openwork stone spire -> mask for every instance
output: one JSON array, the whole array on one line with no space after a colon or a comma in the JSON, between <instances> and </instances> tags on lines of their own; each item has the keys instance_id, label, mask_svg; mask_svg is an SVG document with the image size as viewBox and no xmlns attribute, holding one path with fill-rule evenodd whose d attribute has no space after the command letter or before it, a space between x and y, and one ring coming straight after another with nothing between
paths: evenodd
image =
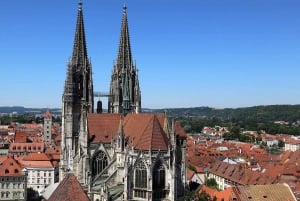
<instances>
[{"instance_id":1,"label":"openwork stone spire","mask_svg":"<svg viewBox=\"0 0 300 201\"><path fill-rule=\"evenodd\" d=\"M85 167L89 166L82 160L78 160L80 154L82 158L82 153L81 149L87 147L87 132L86 130L87 114L93 112L93 89L92 70L92 66L88 58L86 41L83 17L82 1L80 0L78 6L77 20L72 55L67 67L67 74L64 91L62 99L62 139L61 146L62 150L61 154L60 171L60 179L61 181L66 173L73 172L81 183L85 183L87 181L85 177L84 169L79 169L78 166Z\"/></svg>"},{"instance_id":2,"label":"openwork stone spire","mask_svg":"<svg viewBox=\"0 0 300 201\"><path fill-rule=\"evenodd\" d=\"M130 113L139 113L141 110L141 95L139 85L138 74L137 69L133 61L132 57L130 41L128 24L127 15L127 8L125 4L123 7L122 21L120 39L118 51L117 59L113 67L110 86L110 96L108 102L108 113L123 113L125 114Z\"/></svg>"}]
</instances>

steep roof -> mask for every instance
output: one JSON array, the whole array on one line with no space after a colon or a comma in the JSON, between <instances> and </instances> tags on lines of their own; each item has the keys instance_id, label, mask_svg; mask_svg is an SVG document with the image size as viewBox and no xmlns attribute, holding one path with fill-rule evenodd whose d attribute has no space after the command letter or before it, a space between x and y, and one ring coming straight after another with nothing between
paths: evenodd
<instances>
[{"instance_id":1,"label":"steep roof","mask_svg":"<svg viewBox=\"0 0 300 201\"><path fill-rule=\"evenodd\" d=\"M15 136L15 141L13 142L20 143L26 143L27 142L26 138L27 140L27 132L21 131L16 131Z\"/></svg>"},{"instance_id":2,"label":"steep roof","mask_svg":"<svg viewBox=\"0 0 300 201\"><path fill-rule=\"evenodd\" d=\"M232 199L230 199L232 191L232 189L230 188L228 188L222 191L219 191L216 189L211 188L205 185L202 185L201 189L197 192L200 193L204 191L209 194L211 198L216 198L216 201L229 201Z\"/></svg>"},{"instance_id":3,"label":"steep roof","mask_svg":"<svg viewBox=\"0 0 300 201\"><path fill-rule=\"evenodd\" d=\"M84 191L80 184L76 178L73 174L67 174L66 176L60 183L52 194L48 200L49 201L89 201L89 199L87 195Z\"/></svg>"},{"instance_id":4,"label":"steep roof","mask_svg":"<svg viewBox=\"0 0 300 201\"><path fill-rule=\"evenodd\" d=\"M44 153L29 153L28 155L23 158L23 160L28 161L50 161L50 160L46 154Z\"/></svg>"},{"instance_id":5,"label":"steep roof","mask_svg":"<svg viewBox=\"0 0 300 201\"><path fill-rule=\"evenodd\" d=\"M22 169L21 165L14 159L9 157L7 159L3 161L0 165L0 176L22 176Z\"/></svg>"},{"instance_id":6,"label":"steep roof","mask_svg":"<svg viewBox=\"0 0 300 201\"><path fill-rule=\"evenodd\" d=\"M116 136L118 132L120 123L121 121L123 124L123 128L128 146L132 146L136 149L145 150L168 150L169 143L169 139L168 135L164 130L165 125L165 120L167 117L163 114L155 114L149 113L131 114L131 113L126 115L122 122L122 114L88 114L88 131L90 140L95 143L100 142L106 143L110 143ZM175 133L180 136L186 136L185 133L178 123L175 127Z\"/></svg>"},{"instance_id":7,"label":"steep roof","mask_svg":"<svg viewBox=\"0 0 300 201\"><path fill-rule=\"evenodd\" d=\"M32 152L43 152L44 150L44 143L34 142L30 142L32 143L11 143L9 149L9 153Z\"/></svg>"},{"instance_id":8,"label":"steep roof","mask_svg":"<svg viewBox=\"0 0 300 201\"><path fill-rule=\"evenodd\" d=\"M183 128L180 124L179 122L175 122L175 126L174 124L175 128L175 134L180 137L186 138L187 136Z\"/></svg>"},{"instance_id":9,"label":"steep roof","mask_svg":"<svg viewBox=\"0 0 300 201\"><path fill-rule=\"evenodd\" d=\"M100 142L107 143L111 142L112 138L117 134L121 117L121 114L97 114L89 113L87 119L88 117L88 129L89 137L92 141L93 142Z\"/></svg>"},{"instance_id":10,"label":"steep roof","mask_svg":"<svg viewBox=\"0 0 300 201\"><path fill-rule=\"evenodd\" d=\"M48 109L45 111L44 118L52 118L52 115L49 109Z\"/></svg>"},{"instance_id":11,"label":"steep roof","mask_svg":"<svg viewBox=\"0 0 300 201\"><path fill-rule=\"evenodd\" d=\"M128 114L125 118L124 127L125 135L128 140L128 144L132 146L137 149L144 150L168 150L168 139L167 134L163 131L164 119L164 115L146 113L144 114Z\"/></svg>"},{"instance_id":12,"label":"steep roof","mask_svg":"<svg viewBox=\"0 0 300 201\"><path fill-rule=\"evenodd\" d=\"M31 153L26 156L25 156L20 160L19 161L24 167L45 168L53 168L53 163L52 165L51 161L48 156L44 153Z\"/></svg>"},{"instance_id":13,"label":"steep roof","mask_svg":"<svg viewBox=\"0 0 300 201\"><path fill-rule=\"evenodd\" d=\"M289 201L296 201L296 199L292 192L290 188L287 184L272 184L270 185L258 185L242 186L232 187L234 192L232 196L232 198L237 198L244 201L261 200L283 201L281 200Z\"/></svg>"}]
</instances>

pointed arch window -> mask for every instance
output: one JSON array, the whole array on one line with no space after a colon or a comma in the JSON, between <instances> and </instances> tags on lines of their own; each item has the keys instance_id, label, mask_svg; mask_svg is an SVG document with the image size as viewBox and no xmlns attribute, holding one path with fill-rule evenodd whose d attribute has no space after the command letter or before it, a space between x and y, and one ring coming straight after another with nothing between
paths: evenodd
<instances>
[{"instance_id":1,"label":"pointed arch window","mask_svg":"<svg viewBox=\"0 0 300 201\"><path fill-rule=\"evenodd\" d=\"M146 198L147 190L147 168L145 164L142 160L139 160L136 165L134 173L135 178L134 181L134 195L135 197Z\"/></svg>"},{"instance_id":2,"label":"pointed arch window","mask_svg":"<svg viewBox=\"0 0 300 201\"><path fill-rule=\"evenodd\" d=\"M108 161L107 156L103 151L98 151L100 152L97 152L93 158L92 165L92 175L95 176L102 172L106 167L108 165Z\"/></svg>"},{"instance_id":3,"label":"pointed arch window","mask_svg":"<svg viewBox=\"0 0 300 201\"><path fill-rule=\"evenodd\" d=\"M153 198L156 199L160 199L165 198L168 192L168 189L166 189L166 174L165 169L161 161L158 161L155 165L153 169L153 186L152 184L153 190Z\"/></svg>"},{"instance_id":4,"label":"pointed arch window","mask_svg":"<svg viewBox=\"0 0 300 201\"><path fill-rule=\"evenodd\" d=\"M145 165L143 161L141 159L137 164L135 170L135 187L140 188L147 188L147 170Z\"/></svg>"}]
</instances>

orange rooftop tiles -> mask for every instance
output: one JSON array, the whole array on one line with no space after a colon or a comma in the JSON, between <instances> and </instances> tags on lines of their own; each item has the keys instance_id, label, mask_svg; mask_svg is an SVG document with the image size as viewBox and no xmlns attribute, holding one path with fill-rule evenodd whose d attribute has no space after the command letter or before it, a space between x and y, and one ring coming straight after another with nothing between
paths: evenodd
<instances>
[{"instance_id":1,"label":"orange rooftop tiles","mask_svg":"<svg viewBox=\"0 0 300 201\"><path fill-rule=\"evenodd\" d=\"M169 136L167 134L164 130L166 125L165 121L166 119L165 115L161 114L154 114L147 113L143 114L127 114L122 121L122 115L118 114L88 114L88 127L89 137L92 142L97 143L97 142L110 143L116 136L118 132L120 127L120 122L122 125L126 140L128 145L141 150L167 150L169 145L168 140ZM182 137L186 137L185 133L178 123L175 123L175 135Z\"/></svg>"},{"instance_id":2,"label":"orange rooftop tiles","mask_svg":"<svg viewBox=\"0 0 300 201\"><path fill-rule=\"evenodd\" d=\"M89 199L80 184L76 178L73 174L67 174L65 178L63 179L55 190L47 201L89 201Z\"/></svg>"}]
</instances>

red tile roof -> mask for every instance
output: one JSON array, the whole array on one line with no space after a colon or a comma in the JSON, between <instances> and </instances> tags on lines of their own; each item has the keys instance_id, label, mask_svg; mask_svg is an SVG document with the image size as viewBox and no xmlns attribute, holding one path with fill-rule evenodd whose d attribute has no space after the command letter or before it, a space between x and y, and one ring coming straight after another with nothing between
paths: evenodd
<instances>
[{"instance_id":1,"label":"red tile roof","mask_svg":"<svg viewBox=\"0 0 300 201\"><path fill-rule=\"evenodd\" d=\"M229 198L231 198L232 188L228 188L222 191L219 191L216 189L211 188L205 185L204 184L198 192L198 194L204 191L208 194L209 194L211 198L216 198L216 201L228 201L232 200Z\"/></svg>"},{"instance_id":2,"label":"red tile roof","mask_svg":"<svg viewBox=\"0 0 300 201\"><path fill-rule=\"evenodd\" d=\"M168 150L168 139L167 135L163 130L164 120L165 116L156 114L128 114L125 118L124 125L124 129L125 135L128 140L128 144L132 146L137 149L144 150Z\"/></svg>"},{"instance_id":3,"label":"red tile roof","mask_svg":"<svg viewBox=\"0 0 300 201\"><path fill-rule=\"evenodd\" d=\"M46 154L44 153L31 153L29 154L22 159L25 161L48 161L50 160Z\"/></svg>"},{"instance_id":4,"label":"red tile roof","mask_svg":"<svg viewBox=\"0 0 300 201\"><path fill-rule=\"evenodd\" d=\"M121 114L88 114L88 127L89 137L91 141L97 143L97 142L110 143L116 136L118 132L119 128L120 122L122 122L123 128L128 145L134 147L135 149L148 150L167 150L169 145L169 140L167 134L164 130L165 126L165 120L166 116L163 114L159 114L143 113L141 114L127 114L123 121L122 118L123 118ZM175 134L181 137L186 137L186 135L179 123L175 123Z\"/></svg>"},{"instance_id":5,"label":"red tile roof","mask_svg":"<svg viewBox=\"0 0 300 201\"><path fill-rule=\"evenodd\" d=\"M7 159L3 161L0 165L0 176L22 176L22 168L20 164L14 159L10 157L7 158Z\"/></svg>"},{"instance_id":6,"label":"red tile roof","mask_svg":"<svg viewBox=\"0 0 300 201\"><path fill-rule=\"evenodd\" d=\"M47 109L44 115L45 118L52 118L52 115L49 109Z\"/></svg>"},{"instance_id":7,"label":"red tile roof","mask_svg":"<svg viewBox=\"0 0 300 201\"><path fill-rule=\"evenodd\" d=\"M9 149L9 153L16 153L33 152L43 152L44 150L44 143L30 142L32 143L11 143Z\"/></svg>"},{"instance_id":8,"label":"red tile roof","mask_svg":"<svg viewBox=\"0 0 300 201\"><path fill-rule=\"evenodd\" d=\"M236 198L236 200L243 200L247 201L247 200L251 201L253 200L258 201L262 200L283 201L296 201L296 199L291 190L287 184L273 184L269 185L257 185L243 186L231 187L233 188L232 199Z\"/></svg>"},{"instance_id":9,"label":"red tile roof","mask_svg":"<svg viewBox=\"0 0 300 201\"><path fill-rule=\"evenodd\" d=\"M88 114L88 131L90 139L94 142L98 142L109 143L117 133L121 117L121 115L119 114L90 114L92 113Z\"/></svg>"},{"instance_id":10,"label":"red tile roof","mask_svg":"<svg viewBox=\"0 0 300 201\"><path fill-rule=\"evenodd\" d=\"M21 131L17 131L15 134L15 141L13 142L25 143L26 142L27 134L26 132Z\"/></svg>"},{"instance_id":11,"label":"red tile roof","mask_svg":"<svg viewBox=\"0 0 300 201\"><path fill-rule=\"evenodd\" d=\"M61 182L52 194L48 200L49 201L89 201L89 199L80 184L76 178L73 174L68 174Z\"/></svg>"}]
</instances>

